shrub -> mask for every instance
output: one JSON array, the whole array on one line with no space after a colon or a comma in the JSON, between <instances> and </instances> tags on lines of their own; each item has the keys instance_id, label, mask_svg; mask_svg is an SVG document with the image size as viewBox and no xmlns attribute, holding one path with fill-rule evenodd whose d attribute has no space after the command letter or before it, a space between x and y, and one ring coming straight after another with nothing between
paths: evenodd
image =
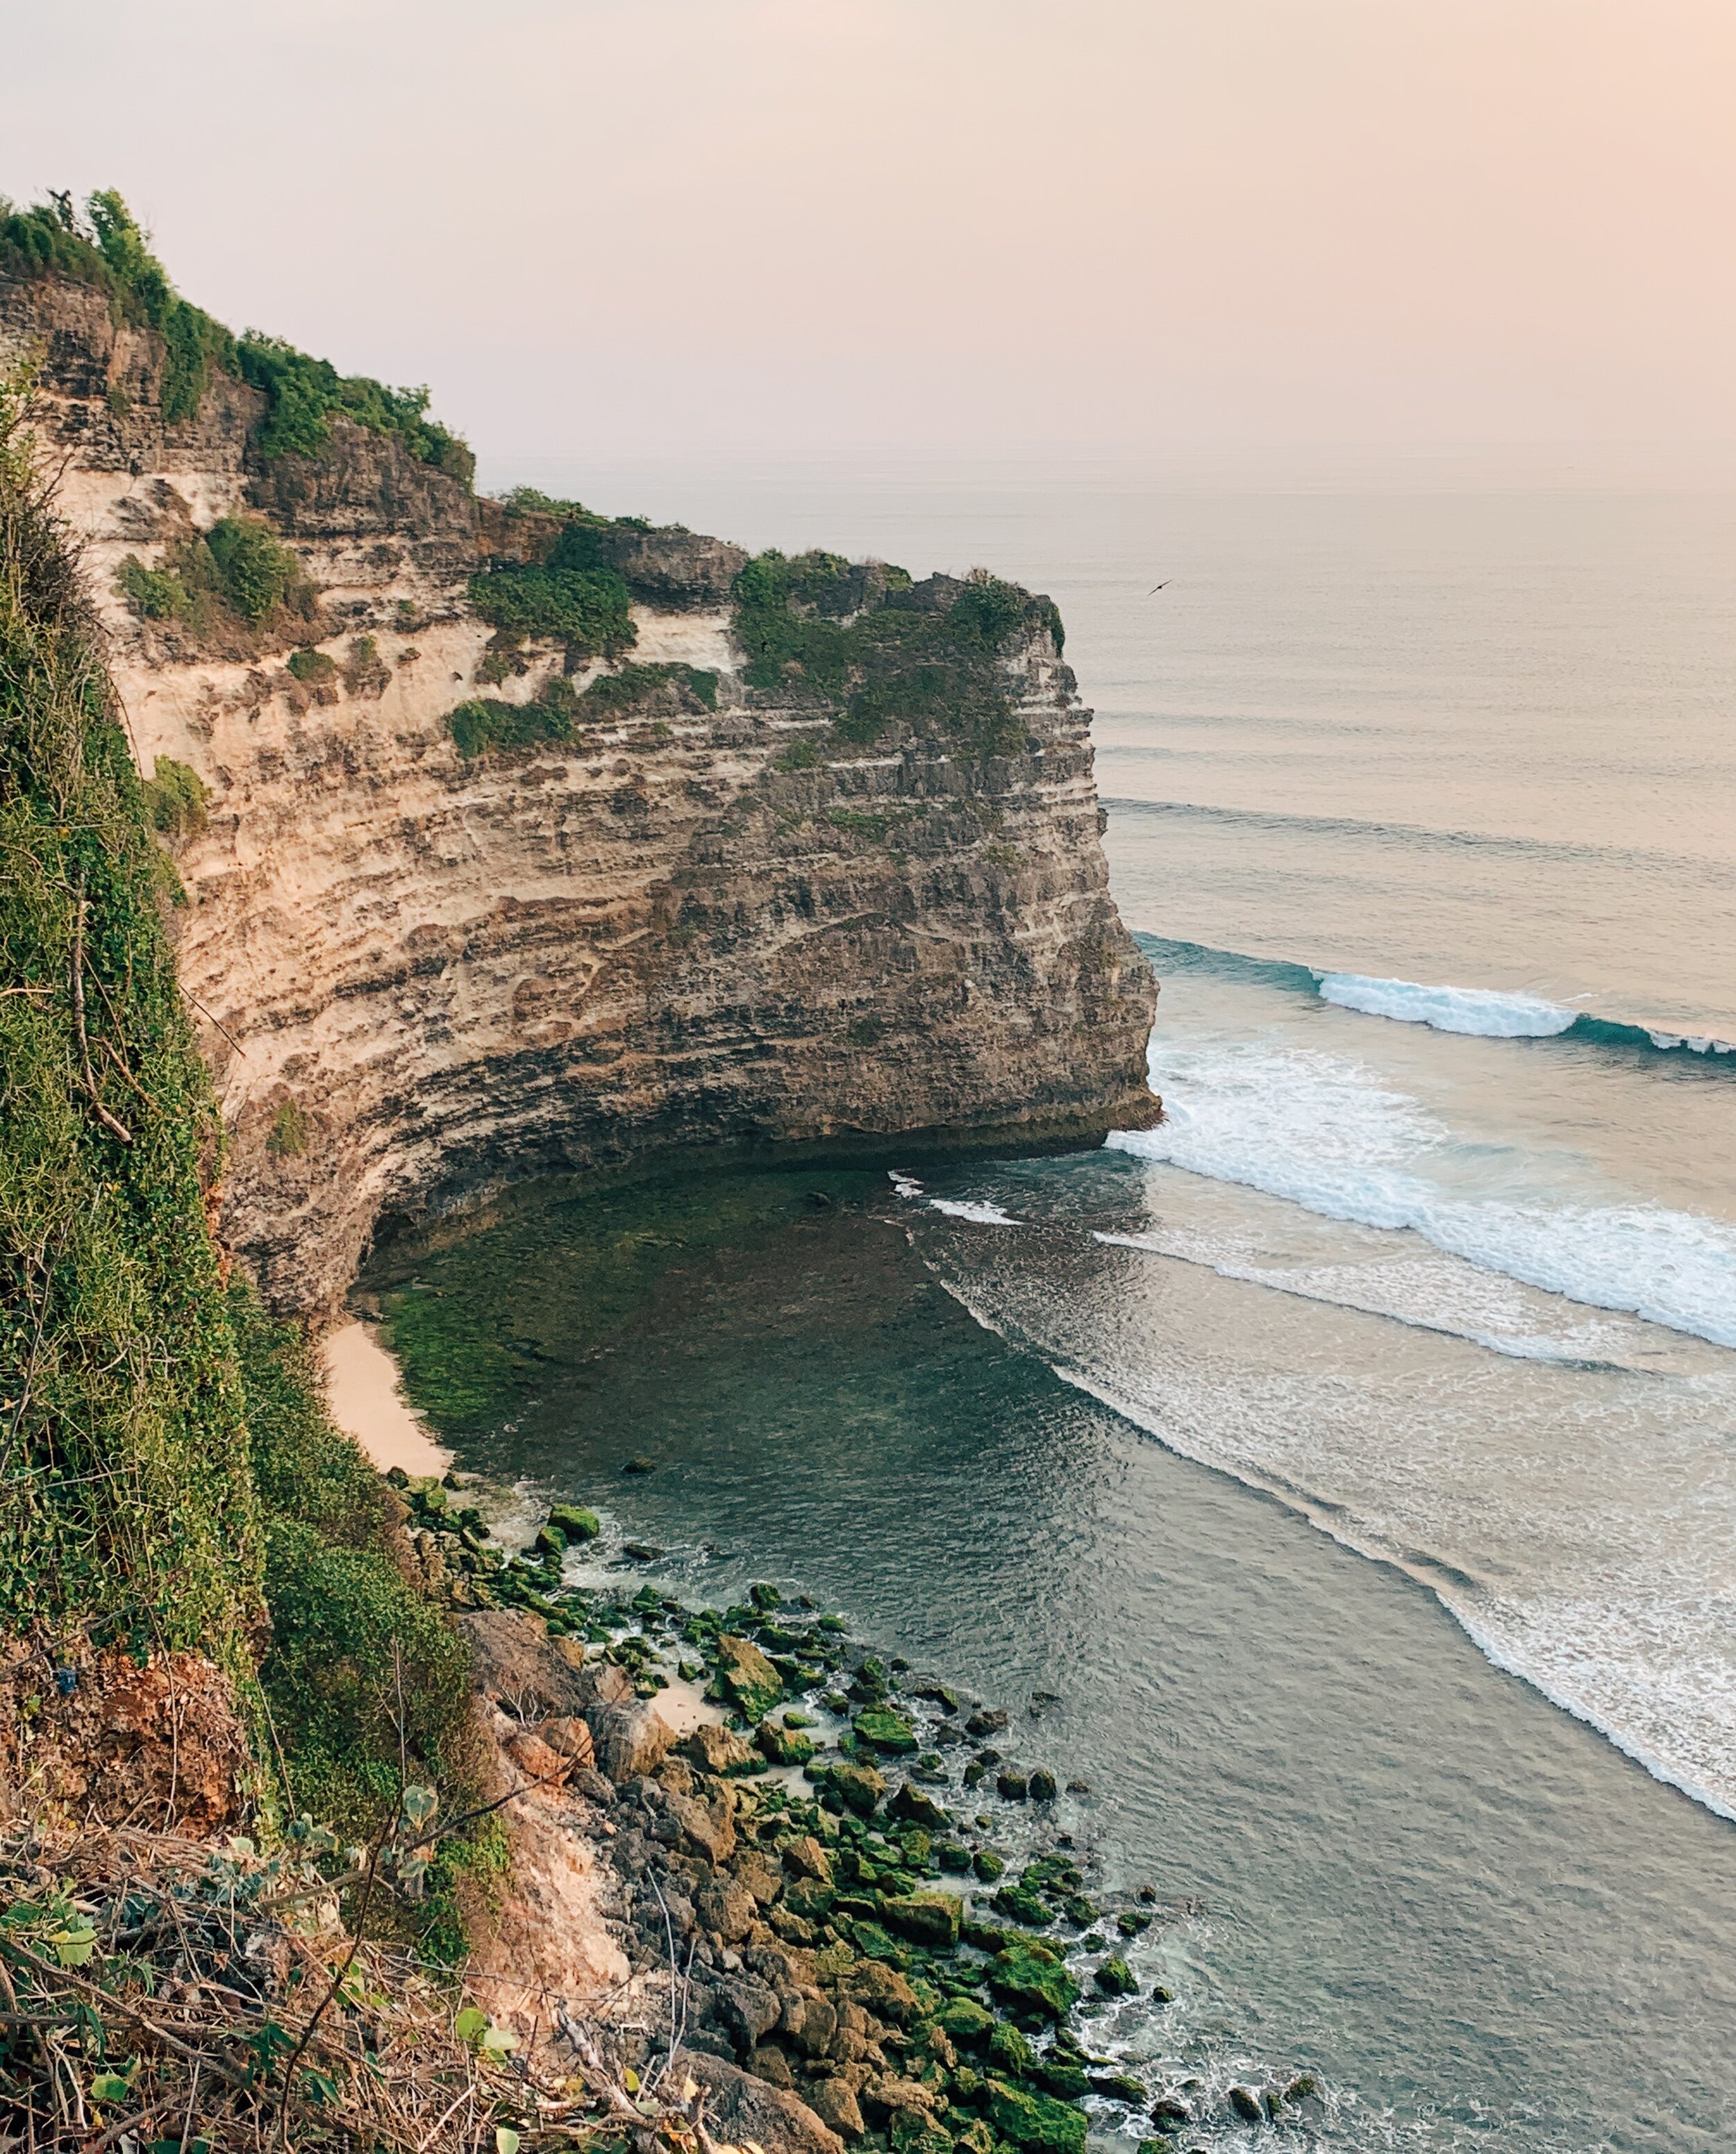
<instances>
[{"instance_id":1,"label":"shrub","mask_svg":"<svg viewBox=\"0 0 1736 2154\"><path fill-rule=\"evenodd\" d=\"M921 609L905 572L885 569L876 594L865 574L832 554L812 553L790 559L774 551L757 557L743 569L736 581L735 633L748 656L748 685L766 690L799 681L804 691L843 706L834 723L839 739L860 746L876 740L894 718L949 735L979 753L1011 753L1023 740L1001 660L1015 637L1039 624L1059 635L1059 620L1051 604L978 572L944 610Z\"/></svg>"},{"instance_id":2,"label":"shrub","mask_svg":"<svg viewBox=\"0 0 1736 2154\"><path fill-rule=\"evenodd\" d=\"M470 760L491 751L511 751L550 741L568 741L572 736L571 707L549 702L508 703L493 699L477 698L465 702L447 715L446 725L462 756Z\"/></svg>"},{"instance_id":3,"label":"shrub","mask_svg":"<svg viewBox=\"0 0 1736 2154\"><path fill-rule=\"evenodd\" d=\"M302 576L296 558L274 538L266 525L257 519L231 516L219 520L203 541L216 569L224 596L231 608L250 625L259 626L276 611Z\"/></svg>"},{"instance_id":4,"label":"shrub","mask_svg":"<svg viewBox=\"0 0 1736 2154\"><path fill-rule=\"evenodd\" d=\"M790 772L818 767L823 759L813 743L805 738L799 738L789 745L776 759L776 768L781 771Z\"/></svg>"},{"instance_id":5,"label":"shrub","mask_svg":"<svg viewBox=\"0 0 1736 2154\"><path fill-rule=\"evenodd\" d=\"M305 684L327 681L335 678L339 670L334 661L328 655L312 648L304 647L293 651L287 661L288 670L297 681Z\"/></svg>"},{"instance_id":6,"label":"shrub","mask_svg":"<svg viewBox=\"0 0 1736 2154\"><path fill-rule=\"evenodd\" d=\"M508 637L560 640L574 659L601 654L611 657L631 647L637 635L630 617L628 589L612 569L572 567L553 557L544 565L496 564L472 578L468 593L477 612Z\"/></svg>"},{"instance_id":7,"label":"shrub","mask_svg":"<svg viewBox=\"0 0 1736 2154\"><path fill-rule=\"evenodd\" d=\"M0 1505L0 1633L78 1623L97 1641L200 1648L240 1676L251 1667L244 1638L258 1615L261 1543L238 1383L213 1244L205 1222L206 1168L222 1140L219 1119L178 986L159 910L159 847L60 526L34 477L21 421L27 379L0 383L0 1396L8 1401L6 1502Z\"/></svg>"},{"instance_id":8,"label":"shrub","mask_svg":"<svg viewBox=\"0 0 1736 2154\"><path fill-rule=\"evenodd\" d=\"M152 825L157 831L177 840L205 830L208 821L208 788L190 766L161 754L155 760L153 779L145 782L141 789Z\"/></svg>"},{"instance_id":9,"label":"shrub","mask_svg":"<svg viewBox=\"0 0 1736 2154\"><path fill-rule=\"evenodd\" d=\"M181 576L168 568L148 569L136 554L127 554L120 563L115 586L142 618L161 620L186 618L192 608L192 598Z\"/></svg>"}]
</instances>

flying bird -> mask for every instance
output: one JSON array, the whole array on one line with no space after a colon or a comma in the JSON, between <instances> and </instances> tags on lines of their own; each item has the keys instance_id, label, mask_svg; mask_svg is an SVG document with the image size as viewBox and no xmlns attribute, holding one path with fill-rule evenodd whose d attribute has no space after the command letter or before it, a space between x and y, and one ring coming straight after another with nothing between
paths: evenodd
<instances>
[{"instance_id":1,"label":"flying bird","mask_svg":"<svg viewBox=\"0 0 1736 2154\"><path fill-rule=\"evenodd\" d=\"M1171 579L1161 583L1147 593L1147 596L1153 595L1158 591L1167 587L1168 582L1174 579Z\"/></svg>"}]
</instances>

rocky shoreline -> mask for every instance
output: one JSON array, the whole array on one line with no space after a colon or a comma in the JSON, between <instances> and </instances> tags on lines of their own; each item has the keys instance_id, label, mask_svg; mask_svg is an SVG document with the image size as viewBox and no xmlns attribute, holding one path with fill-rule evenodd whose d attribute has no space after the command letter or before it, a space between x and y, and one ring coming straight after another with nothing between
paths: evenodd
<instances>
[{"instance_id":1,"label":"rocky shoreline","mask_svg":"<svg viewBox=\"0 0 1736 2154\"><path fill-rule=\"evenodd\" d=\"M457 1474L416 1479L391 1473L422 1587L452 1607L471 1647L476 1684L513 1801L515 1889L536 1899L551 1835L588 1843L588 1888L543 1916L594 1932L564 1941L618 1996L638 1996L636 2019L604 2014L613 2068L627 2086L689 2083L707 2095L712 2133L742 2144L835 2154L846 2143L886 2154L1080 2154L1090 2136L1111 2136L1149 2154L1188 2154L1190 2129L1303 2123L1319 2106L1310 2078L1208 2092L1197 2079L1169 2085L1114 2054L1116 2017L1172 2001L1131 1957L1166 1919L1153 1888L1105 1895L1055 1815L1056 1776L1013 1757L1012 1718L851 1638L843 1621L763 1584L725 1610L692 1606L650 1585L574 1584L565 1576L567 1552L598 1537L595 1513L556 1503L528 1548L510 1554L489 1527L500 1494ZM534 2041L540 1996L529 1987L503 2004ZM496 1968L525 1972L523 1927Z\"/></svg>"}]
</instances>

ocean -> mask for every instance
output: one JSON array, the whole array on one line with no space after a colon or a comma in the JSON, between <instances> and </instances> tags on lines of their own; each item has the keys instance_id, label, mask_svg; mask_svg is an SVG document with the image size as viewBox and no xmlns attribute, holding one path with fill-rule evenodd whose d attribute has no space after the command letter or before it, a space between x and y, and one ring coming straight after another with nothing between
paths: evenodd
<instances>
[{"instance_id":1,"label":"ocean","mask_svg":"<svg viewBox=\"0 0 1736 2154\"><path fill-rule=\"evenodd\" d=\"M540 467L498 475L791 551L815 543L927 570L987 564L1057 598L1095 732L1113 888L1163 983L1150 1062L1167 1120L1084 1156L841 1177L823 1215L774 1177L729 1178L703 1232L691 1180L589 1194L554 1187L467 1244L383 1261L411 1395L435 1396L417 1304L462 1285L470 1345L500 1379L447 1413L463 1461L602 1501L615 1536L651 1537L689 1591L763 1575L843 1605L865 1631L1006 1702L1046 1689L1027 1743L1092 1782L1074 1822L1108 1872L1156 1883L1170 1915L1151 1947L1176 2004L1104 2033L1194 2092L1202 2147L1255 2143L1212 2099L1239 2071L1313 2070L1329 2100L1298 2135L1344 2147L1709 2150L1736 2121L1736 496L1434 466L1285 479L1141 468L1107 458L1003 469ZM653 1247L600 1334L584 1298L604 1226ZM628 1450L660 1470L622 1479Z\"/></svg>"}]
</instances>

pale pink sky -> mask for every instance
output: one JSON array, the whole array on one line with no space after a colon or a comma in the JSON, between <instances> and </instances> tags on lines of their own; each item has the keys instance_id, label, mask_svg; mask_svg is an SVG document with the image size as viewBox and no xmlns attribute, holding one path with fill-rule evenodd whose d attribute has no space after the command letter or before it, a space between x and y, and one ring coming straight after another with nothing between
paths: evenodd
<instances>
[{"instance_id":1,"label":"pale pink sky","mask_svg":"<svg viewBox=\"0 0 1736 2154\"><path fill-rule=\"evenodd\" d=\"M6 0L0 88L0 187L24 200L49 186L119 186L148 222L181 288L235 326L266 325L352 370L433 384L437 406L495 463L526 455L905 446L920 452L1081 444L1169 450L1268 443L1726 442L1736 436L1736 0L309 0L269 10L212 0Z\"/></svg>"}]
</instances>

